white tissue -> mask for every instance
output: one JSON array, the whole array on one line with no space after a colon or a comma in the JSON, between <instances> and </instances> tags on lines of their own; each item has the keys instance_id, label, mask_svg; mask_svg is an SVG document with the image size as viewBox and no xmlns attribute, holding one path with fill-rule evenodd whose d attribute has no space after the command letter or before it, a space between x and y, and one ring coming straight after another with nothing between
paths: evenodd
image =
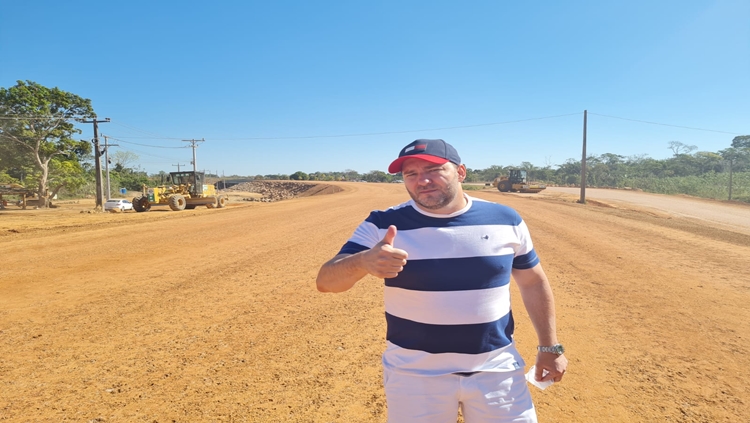
<instances>
[{"instance_id":1,"label":"white tissue","mask_svg":"<svg viewBox=\"0 0 750 423\"><path fill-rule=\"evenodd\" d=\"M546 388L555 382L551 380L541 382L535 380L535 366L531 366L531 367L525 376L526 380L533 385L542 390L546 389ZM547 370L543 370L543 377L549 372Z\"/></svg>"}]
</instances>

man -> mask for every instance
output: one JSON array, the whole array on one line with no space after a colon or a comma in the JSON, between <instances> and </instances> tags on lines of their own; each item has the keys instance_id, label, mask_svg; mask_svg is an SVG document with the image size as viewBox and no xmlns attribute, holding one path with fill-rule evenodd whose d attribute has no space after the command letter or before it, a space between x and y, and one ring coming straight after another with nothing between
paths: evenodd
<instances>
[{"instance_id":1,"label":"man","mask_svg":"<svg viewBox=\"0 0 750 423\"><path fill-rule=\"evenodd\" d=\"M443 140L422 140L409 143L389 166L389 173L401 173L412 200L384 211L373 211L335 257L322 266L317 277L317 288L323 292L345 292L367 274L386 279L384 292L387 327L387 346L383 355L384 381L388 410L388 421L394 423L455 423L460 406L467 423L500 422L537 422L536 414L524 376L524 363L513 342L514 323L510 307L510 276L515 280L538 337L535 378L539 381L560 381L568 364L556 336L554 301L549 283L536 254L526 224L512 208L464 195L461 183L466 178L466 168L455 149Z\"/></svg>"}]
</instances>

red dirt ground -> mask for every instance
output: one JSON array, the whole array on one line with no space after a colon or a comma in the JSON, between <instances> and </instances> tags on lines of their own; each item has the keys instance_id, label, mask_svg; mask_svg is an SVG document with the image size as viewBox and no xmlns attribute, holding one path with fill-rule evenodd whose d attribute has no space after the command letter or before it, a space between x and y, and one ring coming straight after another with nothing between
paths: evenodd
<instances>
[{"instance_id":1,"label":"red dirt ground","mask_svg":"<svg viewBox=\"0 0 750 423\"><path fill-rule=\"evenodd\" d=\"M368 277L344 294L318 294L314 283L319 265L331 257L370 210L388 207L408 199L401 184L337 183L344 191L271 203L234 202L224 209L175 212L155 209L148 213L80 213L93 207L89 200L50 210L0 211L0 422L386 422L386 406L381 381L380 355L385 347L381 280ZM746 371L750 348L750 235L724 226L634 208L610 207L600 201L581 206L572 196L524 196L472 190L471 195L516 207L527 222L556 295L559 333L571 364L563 382L542 391L531 388L542 422L749 422L750 388ZM514 290L517 345L528 362L533 362L536 340L518 295Z\"/></svg>"}]
</instances>

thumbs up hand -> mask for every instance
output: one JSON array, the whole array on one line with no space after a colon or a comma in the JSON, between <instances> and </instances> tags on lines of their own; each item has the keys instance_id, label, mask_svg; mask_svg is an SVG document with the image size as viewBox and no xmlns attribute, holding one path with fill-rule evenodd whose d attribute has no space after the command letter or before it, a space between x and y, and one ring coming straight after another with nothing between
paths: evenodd
<instances>
[{"instance_id":1,"label":"thumbs up hand","mask_svg":"<svg viewBox=\"0 0 750 423\"><path fill-rule=\"evenodd\" d=\"M406 251L394 247L397 230L396 226L390 225L382 240L363 254L363 263L368 272L374 276L381 278L395 278L402 270L407 261L408 255Z\"/></svg>"}]
</instances>

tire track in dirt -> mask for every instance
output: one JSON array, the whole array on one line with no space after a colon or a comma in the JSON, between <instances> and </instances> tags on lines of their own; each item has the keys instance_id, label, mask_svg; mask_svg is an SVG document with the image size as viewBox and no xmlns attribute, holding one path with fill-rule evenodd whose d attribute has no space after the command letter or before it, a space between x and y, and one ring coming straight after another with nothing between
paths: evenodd
<instances>
[{"instance_id":1,"label":"tire track in dirt","mask_svg":"<svg viewBox=\"0 0 750 423\"><path fill-rule=\"evenodd\" d=\"M275 202L233 204L225 209L114 215L36 214L46 228L35 230L40 221L13 221L28 231L0 237L0 253L5 265L0 285L0 421L48 421L169 422L385 422L385 402L381 384L380 355L385 347L381 281L368 277L346 293L328 296L315 291L314 282L318 267L333 255L370 210L392 206L408 199L401 185L340 183L341 193ZM750 421L746 405L750 392L741 377L748 350L750 283L745 263L750 251L746 239L677 218L670 219L630 210L580 205L565 201L483 191L470 194L516 207L528 223L556 295L560 337L570 352L571 367L564 382L545 391L533 391L542 422ZM513 298L519 348L529 363L535 354L536 338L514 287ZM130 239L128 248L112 248L113 237Z\"/></svg>"},{"instance_id":2,"label":"tire track in dirt","mask_svg":"<svg viewBox=\"0 0 750 423\"><path fill-rule=\"evenodd\" d=\"M739 358L749 352L743 341L744 334L749 333L747 304L750 279L740 264L750 252L750 244L724 243L690 231L666 229L652 224L639 213L565 203L552 206L549 202L492 193L486 198L509 202L519 210L527 221L553 284L561 311L562 339L568 340L566 323L576 320L572 348L584 348L585 353L578 357L569 349L574 362L560 391L578 382L593 389L582 396L578 393L571 396L587 406L571 412L571 421L728 421L745 414L742 398L749 394L747 385L736 378L743 368ZM592 406L619 412L611 417L582 415ZM579 381L578 366L585 366L584 379ZM623 403L622 398L641 398Z\"/></svg>"}]
</instances>

